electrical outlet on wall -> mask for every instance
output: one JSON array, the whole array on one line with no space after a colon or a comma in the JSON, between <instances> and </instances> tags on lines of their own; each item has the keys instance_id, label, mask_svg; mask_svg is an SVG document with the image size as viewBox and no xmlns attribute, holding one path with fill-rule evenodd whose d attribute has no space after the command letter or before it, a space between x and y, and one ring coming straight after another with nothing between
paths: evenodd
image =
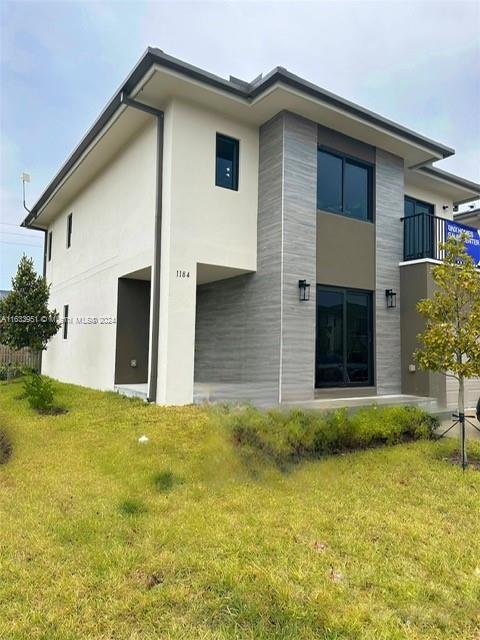
<instances>
[{"instance_id":1,"label":"electrical outlet on wall","mask_svg":"<svg viewBox=\"0 0 480 640\"><path fill-rule=\"evenodd\" d=\"M132 359L130 362L130 366L134 368L138 367L137 366L137 361L136 359Z\"/></svg>"}]
</instances>

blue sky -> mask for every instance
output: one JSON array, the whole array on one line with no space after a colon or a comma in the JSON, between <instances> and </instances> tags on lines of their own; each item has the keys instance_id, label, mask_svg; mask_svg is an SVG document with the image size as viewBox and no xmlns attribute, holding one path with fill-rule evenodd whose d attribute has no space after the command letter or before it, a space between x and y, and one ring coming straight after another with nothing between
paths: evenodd
<instances>
[{"instance_id":1,"label":"blue sky","mask_svg":"<svg viewBox=\"0 0 480 640\"><path fill-rule=\"evenodd\" d=\"M225 77L230 74L249 80L279 64L309 80L456 149L456 155L439 166L470 179L480 182L480 4L478 0L413 2L392 0L375 1L243 2L167 2L17 1L1 0L0 37L0 289L8 288L22 252L34 257L39 272L42 264L42 235L16 226L23 218L20 175L23 170L30 172L33 180L28 186L27 203L33 203L148 45L157 46L168 53Z\"/></svg>"}]
</instances>

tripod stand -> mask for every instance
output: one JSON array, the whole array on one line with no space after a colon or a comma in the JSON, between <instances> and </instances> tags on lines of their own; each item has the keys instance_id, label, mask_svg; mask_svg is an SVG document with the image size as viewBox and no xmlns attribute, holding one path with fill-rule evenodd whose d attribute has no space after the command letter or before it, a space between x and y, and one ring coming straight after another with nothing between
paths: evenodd
<instances>
[{"instance_id":1,"label":"tripod stand","mask_svg":"<svg viewBox=\"0 0 480 640\"><path fill-rule=\"evenodd\" d=\"M465 445L465 428L466 422L480 433L480 428L474 424L467 418L473 418L476 416L470 416L466 417L464 413L452 414L452 417L455 420L451 426L447 428L444 432L437 436L437 440L442 438L449 432L458 424L460 424L461 451L462 465L462 469L465 470L467 463L466 464Z\"/></svg>"}]
</instances>

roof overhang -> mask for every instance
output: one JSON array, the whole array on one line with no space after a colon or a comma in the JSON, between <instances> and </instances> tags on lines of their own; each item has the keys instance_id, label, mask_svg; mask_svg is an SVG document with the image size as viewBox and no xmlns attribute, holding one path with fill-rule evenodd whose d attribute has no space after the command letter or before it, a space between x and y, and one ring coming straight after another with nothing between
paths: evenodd
<instances>
[{"instance_id":1,"label":"roof overhang","mask_svg":"<svg viewBox=\"0 0 480 640\"><path fill-rule=\"evenodd\" d=\"M431 189L437 193L452 201L454 205L458 205L475 200L480 198L480 184L475 183L445 171L429 166L425 166L407 172L406 179L407 183L412 184L417 187Z\"/></svg>"},{"instance_id":2,"label":"roof overhang","mask_svg":"<svg viewBox=\"0 0 480 640\"><path fill-rule=\"evenodd\" d=\"M461 223L480 229L480 208L473 210L454 214L454 220Z\"/></svg>"},{"instance_id":3,"label":"roof overhang","mask_svg":"<svg viewBox=\"0 0 480 640\"><path fill-rule=\"evenodd\" d=\"M39 198L22 224L27 227L35 221L36 226L46 226L50 217L66 205L84 185L88 183L148 120L149 115L126 107L122 102L122 93L157 109L163 109L174 98L187 100L209 109L228 113L233 117L256 126L260 126L281 111L288 110L374 146L379 147L403 158L407 167L417 167L452 155L454 150L382 117L304 80L279 67L266 76L249 83L234 79L226 80L169 56L157 49L148 49L54 178ZM42 220L36 220L41 213Z\"/></svg>"}]
</instances>

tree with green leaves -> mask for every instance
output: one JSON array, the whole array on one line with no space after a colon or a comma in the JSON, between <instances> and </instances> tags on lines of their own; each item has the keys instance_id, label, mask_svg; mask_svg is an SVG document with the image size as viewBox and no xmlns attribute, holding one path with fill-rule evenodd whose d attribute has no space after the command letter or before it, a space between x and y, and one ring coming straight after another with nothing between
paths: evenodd
<instances>
[{"instance_id":1,"label":"tree with green leaves","mask_svg":"<svg viewBox=\"0 0 480 640\"><path fill-rule=\"evenodd\" d=\"M57 332L60 327L56 310L49 310L48 306L49 294L49 287L44 278L35 272L32 259L23 255L18 266L17 272L12 281L12 291L4 298L0 300L0 344L4 344L16 350L26 347L40 351L46 349L47 343Z\"/></svg>"},{"instance_id":2,"label":"tree with green leaves","mask_svg":"<svg viewBox=\"0 0 480 640\"><path fill-rule=\"evenodd\" d=\"M444 253L444 261L433 268L432 274L436 287L433 298L420 300L416 307L425 320L425 331L418 336L421 346L415 353L415 358L422 369L441 372L458 380L458 413L461 421L465 411L465 380L480 376L480 272L473 260L466 252L465 247L467 236L464 232L458 237L451 237L439 247ZM462 426L461 449L462 465L467 462L463 422Z\"/></svg>"}]
</instances>

